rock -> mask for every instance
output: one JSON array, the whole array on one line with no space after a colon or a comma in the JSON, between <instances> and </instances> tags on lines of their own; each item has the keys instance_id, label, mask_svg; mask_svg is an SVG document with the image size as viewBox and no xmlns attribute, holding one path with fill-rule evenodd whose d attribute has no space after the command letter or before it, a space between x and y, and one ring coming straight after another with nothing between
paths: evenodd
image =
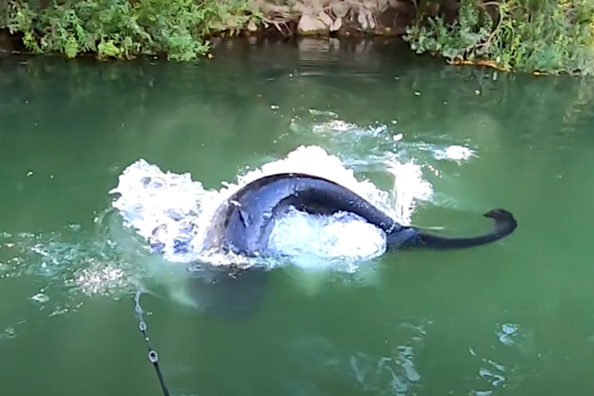
<instances>
[{"instance_id":1,"label":"rock","mask_svg":"<svg viewBox=\"0 0 594 396\"><path fill-rule=\"evenodd\" d=\"M287 17L291 15L291 8L286 5L278 5L265 2L258 6L258 8L264 15L271 16L287 16Z\"/></svg>"},{"instance_id":2,"label":"rock","mask_svg":"<svg viewBox=\"0 0 594 396\"><path fill-rule=\"evenodd\" d=\"M368 9L364 7L359 7L358 17L357 20L363 30L371 30L375 28L375 22L374 17L371 11Z\"/></svg>"},{"instance_id":3,"label":"rock","mask_svg":"<svg viewBox=\"0 0 594 396\"><path fill-rule=\"evenodd\" d=\"M315 36L362 37L370 35L391 36L399 36L405 33L406 27L413 23L417 13L415 1L411 0L294 0L290 1L270 0L250 0L256 2L259 8L268 19L282 24L287 23L286 28L300 36ZM458 0L427 0L420 3L431 3L439 2L445 5L452 3L458 4ZM255 35L253 24L248 24L246 31Z\"/></svg>"},{"instance_id":4,"label":"rock","mask_svg":"<svg viewBox=\"0 0 594 396\"><path fill-rule=\"evenodd\" d=\"M332 4L331 8L334 15L338 18L344 18L348 12L349 10L349 4L345 2L339 2Z\"/></svg>"},{"instance_id":5,"label":"rock","mask_svg":"<svg viewBox=\"0 0 594 396\"><path fill-rule=\"evenodd\" d=\"M332 18L327 14L323 11L321 11L318 15L318 19L320 20L329 27L332 26L333 22Z\"/></svg>"},{"instance_id":6,"label":"rock","mask_svg":"<svg viewBox=\"0 0 594 396\"><path fill-rule=\"evenodd\" d=\"M300 19L298 23L297 30L300 35L329 35L329 26L319 19L307 14L303 14Z\"/></svg>"},{"instance_id":7,"label":"rock","mask_svg":"<svg viewBox=\"0 0 594 396\"><path fill-rule=\"evenodd\" d=\"M380 12L385 12L390 6L390 0L379 0L377 3L377 10Z\"/></svg>"},{"instance_id":8,"label":"rock","mask_svg":"<svg viewBox=\"0 0 594 396\"><path fill-rule=\"evenodd\" d=\"M294 3L291 8L295 11L305 14L315 15L319 12L323 11L324 5L322 1L318 0L302 0Z\"/></svg>"},{"instance_id":9,"label":"rock","mask_svg":"<svg viewBox=\"0 0 594 396\"><path fill-rule=\"evenodd\" d=\"M342 19L341 17L337 17L334 21L330 27L331 32L335 32L339 30L342 26Z\"/></svg>"},{"instance_id":10,"label":"rock","mask_svg":"<svg viewBox=\"0 0 594 396\"><path fill-rule=\"evenodd\" d=\"M253 20L250 20L247 26L247 30L252 33L256 32L258 29L257 25L256 24Z\"/></svg>"},{"instance_id":11,"label":"rock","mask_svg":"<svg viewBox=\"0 0 594 396\"><path fill-rule=\"evenodd\" d=\"M299 1L296 2L296 3L292 5L291 9L296 12L303 14L311 12L311 7L307 6L301 2Z\"/></svg>"}]
</instances>

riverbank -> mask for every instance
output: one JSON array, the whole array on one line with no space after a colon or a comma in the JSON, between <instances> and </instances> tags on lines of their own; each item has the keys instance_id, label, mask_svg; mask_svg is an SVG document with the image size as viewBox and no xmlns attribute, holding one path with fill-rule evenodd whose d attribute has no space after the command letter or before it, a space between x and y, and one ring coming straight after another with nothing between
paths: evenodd
<instances>
[{"instance_id":1,"label":"riverbank","mask_svg":"<svg viewBox=\"0 0 594 396\"><path fill-rule=\"evenodd\" d=\"M204 0L199 4L193 0L94 0L76 1L66 0L57 5L49 0L35 6L27 2L9 1L9 7L0 14L0 50L6 53L60 54L70 58L88 55L101 59L131 59L138 56L158 56L181 62L213 55L213 40L230 36L287 38L306 37L351 39L372 36L404 39L413 52L441 57L448 63L488 66L503 71L517 71L544 74L549 73L594 74L594 5L587 0L543 0L534 4L528 0L477 1L473 0L248 0L234 1Z\"/></svg>"}]
</instances>

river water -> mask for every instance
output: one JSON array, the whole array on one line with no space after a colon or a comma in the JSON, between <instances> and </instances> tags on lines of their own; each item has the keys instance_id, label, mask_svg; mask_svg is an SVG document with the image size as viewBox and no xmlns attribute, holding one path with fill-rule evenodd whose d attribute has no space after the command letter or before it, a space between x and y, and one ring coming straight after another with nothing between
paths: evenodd
<instances>
[{"instance_id":1,"label":"river water","mask_svg":"<svg viewBox=\"0 0 594 396\"><path fill-rule=\"evenodd\" d=\"M270 44L254 47L237 41L222 45L211 60L189 65L146 60L126 63L101 63L52 59L0 58L0 144L2 180L0 238L0 366L2 390L10 395L157 395L161 392L134 314L134 293L142 284L149 290L141 300L153 346L157 349L166 382L174 395L494 395L591 394L594 390L589 371L594 348L592 219L594 150L593 82L574 78L497 74L492 71L448 66L429 59L415 57L393 44L351 45L305 41L297 44ZM475 235L491 226L480 214L498 206L512 211L520 223L515 233L502 241L479 248L446 252L412 251L381 255L379 235L355 222L343 229L290 218L275 235L276 243L294 248L311 247L310 252L244 281L214 288L184 279L185 264L149 252L140 232L125 225L112 196L123 172L135 163L157 166L163 177L187 173L204 195L195 200L206 206L225 186L252 172L277 171L285 166L329 174L350 182L403 220L450 235ZM169 194L160 204L175 206L182 195L192 204L194 197L189 190ZM149 201L144 193L133 196L135 208ZM333 265L311 254L325 249Z\"/></svg>"}]
</instances>

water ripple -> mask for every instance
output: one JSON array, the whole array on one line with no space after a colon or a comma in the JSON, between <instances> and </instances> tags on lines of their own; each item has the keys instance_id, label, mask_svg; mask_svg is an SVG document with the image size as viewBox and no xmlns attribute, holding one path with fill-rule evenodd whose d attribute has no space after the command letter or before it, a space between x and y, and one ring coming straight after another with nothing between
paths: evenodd
<instances>
[{"instance_id":1,"label":"water ripple","mask_svg":"<svg viewBox=\"0 0 594 396\"><path fill-rule=\"evenodd\" d=\"M61 315L78 310L82 306L83 296L107 296L118 297L131 290L145 273L141 267L133 264L129 256L124 256L118 247L102 233L83 231L78 227L68 227L62 232L55 232L43 234L23 233L10 234L5 232L0 235L0 257L2 261L0 268L0 278L15 280L25 277L31 278L35 282L45 285L26 297L38 307L39 311L49 312L49 316Z\"/></svg>"},{"instance_id":2,"label":"water ripple","mask_svg":"<svg viewBox=\"0 0 594 396\"><path fill-rule=\"evenodd\" d=\"M308 367L307 372L335 372L336 377L345 376L353 380L358 388L366 392L372 392L379 395L392 395L401 396L415 394L422 381L422 375L416 363L417 356L424 345L424 340L427 333L426 326L431 324L430 321L420 325L415 325L408 323L402 323L397 333L394 337L398 339L398 345L394 348L390 348L384 356L359 350L352 352L341 350L329 341L321 337L301 337L291 348L292 354L296 359Z\"/></svg>"}]
</instances>

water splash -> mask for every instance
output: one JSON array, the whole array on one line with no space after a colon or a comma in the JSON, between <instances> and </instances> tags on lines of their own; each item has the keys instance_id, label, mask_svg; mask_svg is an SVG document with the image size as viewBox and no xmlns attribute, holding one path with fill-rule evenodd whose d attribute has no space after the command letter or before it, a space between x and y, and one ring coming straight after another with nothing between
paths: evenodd
<instances>
[{"instance_id":1,"label":"water splash","mask_svg":"<svg viewBox=\"0 0 594 396\"><path fill-rule=\"evenodd\" d=\"M386 167L395 177L398 186L397 193L381 190L368 180L360 180L355 175L354 170L346 168L340 158L330 154L319 146L300 146L285 157L239 175L234 183L225 183L220 190L206 190L199 181L193 181L189 174L177 174L164 171L142 159L133 163L120 175L118 185L110 192L119 196L112 203L124 220L125 225L133 229L147 241L153 252L159 253L170 262L185 263L197 261L220 265L231 263L249 265L251 261L245 258L218 255L206 249L209 230L214 226L211 222L216 209L232 194L251 181L267 175L285 172L299 172L324 177L343 185L368 200L382 210L403 222L410 222L417 199L428 199L431 195L431 185L423 179L420 166L413 163L403 164L394 159L385 161ZM305 265L326 266L335 258L351 263L376 257L385 251L385 234L356 216L340 213L330 217L305 215L294 210L280 219L271 236L272 247L290 256L315 255L323 260L308 261ZM348 265L342 269L352 270L352 266ZM279 263L267 263L272 267Z\"/></svg>"},{"instance_id":2,"label":"water splash","mask_svg":"<svg viewBox=\"0 0 594 396\"><path fill-rule=\"evenodd\" d=\"M143 270L136 267L122 255L118 246L104 236L77 230L69 227L68 231L44 234L22 233L15 234L3 233L0 238L0 253L7 258L3 263L0 277L7 279L15 279L25 276L33 277L46 285L31 294L29 299L44 309L53 303L60 304L60 299L73 302L71 308L76 307L79 302L74 302L73 296L78 293L88 296L101 296L118 295L127 290L130 284L134 283L137 275L141 275ZM53 298L52 295L59 295L64 298Z\"/></svg>"},{"instance_id":3,"label":"water splash","mask_svg":"<svg viewBox=\"0 0 594 396\"><path fill-rule=\"evenodd\" d=\"M428 163L434 161L450 161L459 165L479 156L473 148L452 141L448 134L439 138L431 137L439 141L430 142L411 139L409 131L400 127L397 120L392 120L386 123L376 121L367 125L361 125L345 120L337 112L309 109L305 114L295 114L291 119L289 129L295 134L305 136L309 139L325 139L339 152L348 157L348 163L368 167L383 163L387 157L393 157L395 154L399 161L408 161L414 158L423 160ZM365 147L364 154L358 149Z\"/></svg>"},{"instance_id":4,"label":"water splash","mask_svg":"<svg viewBox=\"0 0 594 396\"><path fill-rule=\"evenodd\" d=\"M452 145L445 148L435 148L432 150L436 159L441 160L448 160L458 162L467 161L471 158L478 156L475 151L467 147L458 145Z\"/></svg>"},{"instance_id":5,"label":"water splash","mask_svg":"<svg viewBox=\"0 0 594 396\"><path fill-rule=\"evenodd\" d=\"M427 201L432 197L433 191L431 184L423 178L421 167L413 162L404 163L400 163L396 161L391 162L387 161L386 164L391 173L394 175L394 183L393 187L394 201L397 202L395 217L402 223L408 225L412 224L412 217L418 201Z\"/></svg>"},{"instance_id":6,"label":"water splash","mask_svg":"<svg viewBox=\"0 0 594 396\"><path fill-rule=\"evenodd\" d=\"M88 295L102 295L113 294L115 290L120 290L125 288L127 284L126 273L120 268L115 268L111 266L103 266L90 266L77 271L75 281L83 292Z\"/></svg>"},{"instance_id":7,"label":"water splash","mask_svg":"<svg viewBox=\"0 0 594 396\"><path fill-rule=\"evenodd\" d=\"M165 172L143 160L131 164L119 177L119 184L112 192L118 195L113 202L113 207L98 215L92 225L71 224L53 232L31 233L0 233L0 278L8 282L20 282L19 278L31 278L31 289L23 290L20 302L24 307L32 305L36 311L52 317L77 312L88 298L120 298L142 287L156 293L155 289L165 286L164 294L170 289L178 291L185 299L184 282L187 276L188 265L166 265L172 262L185 264L206 262L222 265L230 263L250 265L250 260L232 255L217 255L202 250L212 215L222 201L247 183L262 176L280 172L297 171L329 178L353 190L396 218L411 218L417 198L428 194L414 194L424 182L418 166L402 164L393 160L386 160L385 165L400 181L397 186L410 194L381 190L369 181L356 177L354 170L346 167L344 160L316 146L301 146L284 157L245 172L219 189L206 190L199 181L193 181L190 175ZM366 278L368 282L374 274L364 274L359 265L385 251L385 237L382 232L355 215L339 213L332 217L310 216L292 210L280 221L271 236L272 245L294 257L293 261L268 263L270 268L291 264L302 270L334 270ZM7 328L2 337L8 339L14 332L16 319L11 323L0 324Z\"/></svg>"},{"instance_id":8,"label":"water splash","mask_svg":"<svg viewBox=\"0 0 594 396\"><path fill-rule=\"evenodd\" d=\"M307 271L318 270L322 267L330 267L346 272L355 272L358 267L357 263L380 255L385 252L386 240L384 233L358 216L353 214L340 212L331 217L323 216L313 216L293 209L286 214L279 218L270 236L270 246L274 249L292 257L292 263ZM286 237L289 235L298 235L298 240Z\"/></svg>"},{"instance_id":9,"label":"water splash","mask_svg":"<svg viewBox=\"0 0 594 396\"><path fill-rule=\"evenodd\" d=\"M378 123L366 126L361 126L355 123L341 119L337 113L330 111L322 111L314 109L309 109L306 115L295 115L291 120L289 127L292 132L299 134L312 134L321 136L340 137L348 136L352 142L353 135L380 138L385 138L388 130L388 126L384 124Z\"/></svg>"},{"instance_id":10,"label":"water splash","mask_svg":"<svg viewBox=\"0 0 594 396\"><path fill-rule=\"evenodd\" d=\"M145 272L144 266L134 265L139 261L123 255L118 245L113 243L101 230L83 230L79 227L66 226L63 230L47 233L0 233L0 276L3 280L5 287L12 289L10 307L14 313L2 317L3 321L0 325L0 341L15 338L21 326L32 319L31 314L25 314L33 308L36 315L43 315L50 318L76 313L82 308L87 298L101 298L105 297L117 299L134 290ZM29 279L26 283L21 282L23 278Z\"/></svg>"},{"instance_id":11,"label":"water splash","mask_svg":"<svg viewBox=\"0 0 594 396\"><path fill-rule=\"evenodd\" d=\"M497 330L497 335L501 343L507 346L514 345L519 332L519 325L511 323L505 323L501 325L501 330Z\"/></svg>"}]
</instances>

